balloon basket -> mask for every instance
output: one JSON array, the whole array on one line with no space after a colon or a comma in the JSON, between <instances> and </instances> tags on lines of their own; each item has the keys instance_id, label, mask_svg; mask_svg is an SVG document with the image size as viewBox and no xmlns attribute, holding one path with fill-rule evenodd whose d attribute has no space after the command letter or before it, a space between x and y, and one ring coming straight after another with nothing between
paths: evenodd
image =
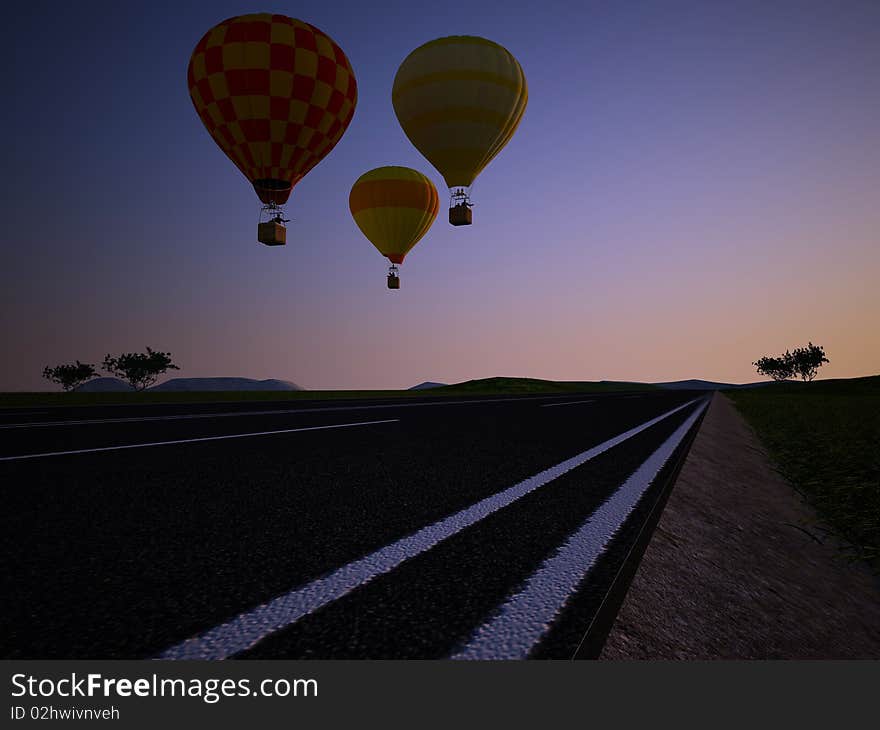
<instances>
[{"instance_id":1,"label":"balloon basket","mask_svg":"<svg viewBox=\"0 0 880 730\"><path fill-rule=\"evenodd\" d=\"M449 208L449 221L453 226L472 225L472 209L465 203L460 203Z\"/></svg>"},{"instance_id":2,"label":"balloon basket","mask_svg":"<svg viewBox=\"0 0 880 730\"><path fill-rule=\"evenodd\" d=\"M269 246L278 246L286 244L286 229L282 224L270 221L258 224L258 241Z\"/></svg>"},{"instance_id":3,"label":"balloon basket","mask_svg":"<svg viewBox=\"0 0 880 730\"><path fill-rule=\"evenodd\" d=\"M400 288L400 280L397 266L393 264L389 268L387 279L387 285L388 289L395 289L395 290Z\"/></svg>"},{"instance_id":4,"label":"balloon basket","mask_svg":"<svg viewBox=\"0 0 880 730\"><path fill-rule=\"evenodd\" d=\"M449 221L453 226L472 225L472 204L470 198L470 187L451 187L450 192Z\"/></svg>"},{"instance_id":5,"label":"balloon basket","mask_svg":"<svg viewBox=\"0 0 880 730\"><path fill-rule=\"evenodd\" d=\"M278 246L286 244L286 228L284 224L290 220L284 217L284 211L280 206L274 203L265 204L261 209L258 224L258 241L269 246Z\"/></svg>"}]
</instances>

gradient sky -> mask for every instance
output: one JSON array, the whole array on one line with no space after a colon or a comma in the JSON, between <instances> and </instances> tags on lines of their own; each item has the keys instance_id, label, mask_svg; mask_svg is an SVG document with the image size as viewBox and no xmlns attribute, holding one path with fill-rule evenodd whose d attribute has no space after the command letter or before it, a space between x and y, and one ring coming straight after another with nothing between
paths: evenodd
<instances>
[{"instance_id":1,"label":"gradient sky","mask_svg":"<svg viewBox=\"0 0 880 730\"><path fill-rule=\"evenodd\" d=\"M182 369L171 376L233 376L290 379L308 388L399 388L427 380L451 382L502 374L568 380L669 380L693 377L738 382L754 380L753 359L812 341L824 345L831 360L823 377L851 377L880 371L880 2L625 2L443 3L321 0L272 4L222 1L195 3L34 3L6 13L5 79L0 316L5 355L0 362L0 390L48 389L42 366L78 359L98 364L108 352L168 349ZM311 22L334 38L348 54L358 79L359 99L353 122L337 147L293 191L287 247L265 248L254 240L259 205L251 186L208 136L191 105L185 79L189 54L205 30L226 17L256 10L283 13ZM422 170L445 193L442 179L407 141L394 116L389 94L397 66L412 49L432 38L454 34L482 35L505 45L521 62L529 84L530 102L516 136L476 181L473 227L453 228L441 216L403 265L401 291L385 289L386 262L360 233L348 212L348 191L361 172L394 163Z\"/></svg>"}]
</instances>

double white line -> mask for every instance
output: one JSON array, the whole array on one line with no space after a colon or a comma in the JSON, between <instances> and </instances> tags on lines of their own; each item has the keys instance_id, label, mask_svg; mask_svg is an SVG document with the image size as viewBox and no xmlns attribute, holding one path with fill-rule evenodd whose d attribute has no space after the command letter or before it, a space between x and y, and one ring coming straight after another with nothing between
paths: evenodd
<instances>
[{"instance_id":1,"label":"double white line","mask_svg":"<svg viewBox=\"0 0 880 730\"><path fill-rule=\"evenodd\" d=\"M553 556L547 559L518 592L513 595L496 611L494 616L477 629L468 641L452 658L489 660L524 659L540 641L589 571L617 533L705 408L703 403L582 525Z\"/></svg>"},{"instance_id":2,"label":"double white line","mask_svg":"<svg viewBox=\"0 0 880 730\"><path fill-rule=\"evenodd\" d=\"M225 659L249 648L268 636L294 623L301 618L335 601L379 576L386 574L404 562L424 552L497 511L696 402L692 400L686 403L470 506L393 543L348 564L327 575L278 597L204 633L171 647L160 655L158 659ZM704 404L686 422L688 429L704 408ZM688 431L683 425L676 433Z\"/></svg>"}]
</instances>

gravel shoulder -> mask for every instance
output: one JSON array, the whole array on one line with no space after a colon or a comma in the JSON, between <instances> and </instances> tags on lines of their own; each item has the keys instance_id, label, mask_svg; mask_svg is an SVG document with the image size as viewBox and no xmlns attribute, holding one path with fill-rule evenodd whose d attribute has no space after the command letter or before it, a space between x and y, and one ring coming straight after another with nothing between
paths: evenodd
<instances>
[{"instance_id":1,"label":"gravel shoulder","mask_svg":"<svg viewBox=\"0 0 880 730\"><path fill-rule=\"evenodd\" d=\"M815 514L801 497L773 468L755 434L726 397L716 393L601 654L600 659L811 659L880 658L880 582L861 564L851 564L841 557L833 540L804 525L816 524Z\"/></svg>"}]
</instances>

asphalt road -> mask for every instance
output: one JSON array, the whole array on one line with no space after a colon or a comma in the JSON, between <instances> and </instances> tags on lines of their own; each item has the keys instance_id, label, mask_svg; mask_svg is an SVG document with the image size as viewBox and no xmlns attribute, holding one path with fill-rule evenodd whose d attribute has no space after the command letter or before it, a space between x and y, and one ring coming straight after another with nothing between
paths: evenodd
<instances>
[{"instance_id":1,"label":"asphalt road","mask_svg":"<svg viewBox=\"0 0 880 730\"><path fill-rule=\"evenodd\" d=\"M511 658L572 656L644 518L648 503L683 448L705 401L699 392L645 393L367 401L303 401L18 409L0 410L0 480L4 504L0 519L0 593L3 597L0 655L5 658Z\"/></svg>"}]
</instances>

